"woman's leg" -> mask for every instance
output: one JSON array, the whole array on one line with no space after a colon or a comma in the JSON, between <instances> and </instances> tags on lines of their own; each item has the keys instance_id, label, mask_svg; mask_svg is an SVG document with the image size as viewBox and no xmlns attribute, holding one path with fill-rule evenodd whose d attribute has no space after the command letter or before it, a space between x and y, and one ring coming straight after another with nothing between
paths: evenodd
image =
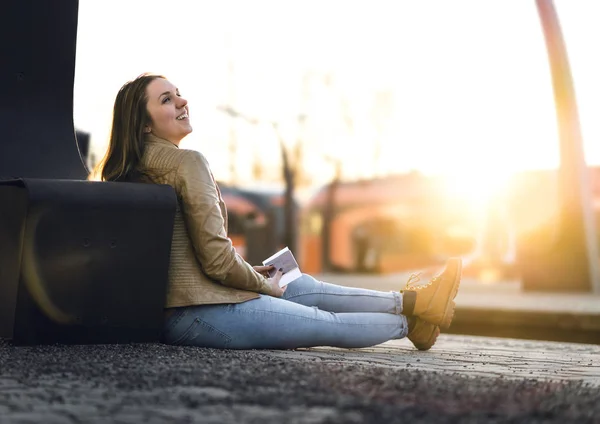
<instances>
[{"instance_id":1,"label":"woman's leg","mask_svg":"<svg viewBox=\"0 0 600 424\"><path fill-rule=\"evenodd\" d=\"M307 306L316 307L323 310L333 312L379 312L400 315L402 311L402 294L398 292L387 292L341 286L319 281L307 274L303 275L289 284L283 296L284 299Z\"/></svg>"},{"instance_id":2,"label":"woman's leg","mask_svg":"<svg viewBox=\"0 0 600 424\"><path fill-rule=\"evenodd\" d=\"M166 320L165 326L164 341L169 344L189 345L203 347L238 349L289 349L302 347L325 346L352 348L372 346L386 341L406 337L408 329L406 317L387 313L334 313L302 305L283 299L261 295L260 298L237 304L204 305L179 308Z\"/></svg>"}]
</instances>

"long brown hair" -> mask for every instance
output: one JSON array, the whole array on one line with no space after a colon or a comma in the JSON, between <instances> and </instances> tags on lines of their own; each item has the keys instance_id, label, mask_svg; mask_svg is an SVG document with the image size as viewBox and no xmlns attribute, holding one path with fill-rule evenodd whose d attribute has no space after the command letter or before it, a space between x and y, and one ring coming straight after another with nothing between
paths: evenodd
<instances>
[{"instance_id":1,"label":"long brown hair","mask_svg":"<svg viewBox=\"0 0 600 424\"><path fill-rule=\"evenodd\" d=\"M105 156L96 169L95 173L101 176L102 181L135 181L143 179L146 173L141 167L141 159L144 152L144 129L151 121L147 108L147 99L146 88L155 79L164 77L160 75L148 74L143 74L135 79L124 84L118 92L114 104L112 126L108 150Z\"/></svg>"}]
</instances>

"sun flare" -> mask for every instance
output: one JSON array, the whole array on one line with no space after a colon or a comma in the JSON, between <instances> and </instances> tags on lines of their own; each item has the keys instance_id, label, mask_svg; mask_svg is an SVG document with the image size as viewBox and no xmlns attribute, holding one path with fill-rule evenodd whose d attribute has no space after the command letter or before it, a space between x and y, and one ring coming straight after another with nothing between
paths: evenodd
<instances>
[{"instance_id":1,"label":"sun flare","mask_svg":"<svg viewBox=\"0 0 600 424\"><path fill-rule=\"evenodd\" d=\"M485 208L492 199L496 199L500 196L504 195L507 189L511 178L515 173L514 171L501 171L492 169L475 168L467 170L462 170L462 172L449 173L443 176L444 180L444 186L448 195L455 196L458 200L466 202L472 207L478 209Z\"/></svg>"}]
</instances>

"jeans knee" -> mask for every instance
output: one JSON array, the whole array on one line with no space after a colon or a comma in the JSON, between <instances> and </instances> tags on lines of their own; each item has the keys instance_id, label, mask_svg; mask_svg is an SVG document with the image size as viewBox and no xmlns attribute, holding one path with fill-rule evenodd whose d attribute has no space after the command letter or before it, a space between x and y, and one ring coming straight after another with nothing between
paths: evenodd
<instances>
[{"instance_id":1,"label":"jeans knee","mask_svg":"<svg viewBox=\"0 0 600 424\"><path fill-rule=\"evenodd\" d=\"M309 281L312 282L316 282L317 280L313 277L311 275L304 273L303 272L300 278L299 276L299 280Z\"/></svg>"},{"instance_id":2,"label":"jeans knee","mask_svg":"<svg viewBox=\"0 0 600 424\"><path fill-rule=\"evenodd\" d=\"M303 287L303 291L307 290L311 291L313 289L317 286L321 284L321 282L310 275L309 274L305 274L303 273L299 278L294 281L294 282L298 282L297 286L299 286Z\"/></svg>"},{"instance_id":3,"label":"jeans knee","mask_svg":"<svg viewBox=\"0 0 600 424\"><path fill-rule=\"evenodd\" d=\"M284 293L284 298L287 299L306 294L313 293L317 287L320 282L311 276L307 274L302 274L300 277L290 283Z\"/></svg>"}]
</instances>

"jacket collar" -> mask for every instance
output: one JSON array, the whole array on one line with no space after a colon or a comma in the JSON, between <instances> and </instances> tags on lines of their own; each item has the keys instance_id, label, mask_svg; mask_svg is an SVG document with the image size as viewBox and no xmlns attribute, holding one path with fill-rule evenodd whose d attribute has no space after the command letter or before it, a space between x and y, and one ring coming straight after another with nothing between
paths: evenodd
<instances>
[{"instance_id":1,"label":"jacket collar","mask_svg":"<svg viewBox=\"0 0 600 424\"><path fill-rule=\"evenodd\" d=\"M147 134L145 134L145 142L153 143L157 143L165 146L175 148L179 148L178 146L167 140L162 138L158 137L151 133Z\"/></svg>"}]
</instances>

